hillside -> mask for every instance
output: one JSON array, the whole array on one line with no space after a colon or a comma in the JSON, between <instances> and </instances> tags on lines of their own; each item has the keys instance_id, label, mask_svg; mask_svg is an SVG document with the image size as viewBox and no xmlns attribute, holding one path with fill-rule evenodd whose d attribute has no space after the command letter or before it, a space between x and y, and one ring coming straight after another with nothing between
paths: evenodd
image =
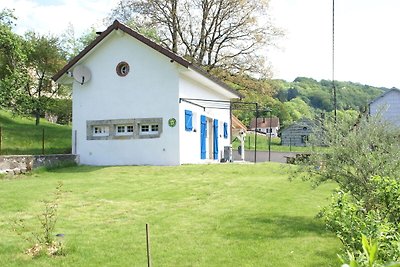
<instances>
[{"instance_id":1,"label":"hillside","mask_svg":"<svg viewBox=\"0 0 400 267\"><path fill-rule=\"evenodd\" d=\"M45 154L69 153L71 150L71 126L64 126L50 123L44 120L41 121L39 126L35 126L35 122L34 118L26 118L14 116L4 110L0 110L0 120L1 136L0 155L20 154L42 154L43 138L43 132L44 134L44 150Z\"/></svg>"},{"instance_id":2,"label":"hillside","mask_svg":"<svg viewBox=\"0 0 400 267\"><path fill-rule=\"evenodd\" d=\"M324 80L318 81L311 78L301 77L296 78L293 82L289 82L282 80L258 80L248 76L240 75L233 76L223 75L223 79L245 97L242 101L251 102L258 102L260 108L259 116L269 116L269 112L265 112L267 107L272 109L272 115L280 118L281 125L285 126L303 117L312 118L316 116L321 116L322 113L327 114L332 113L334 107L332 93L332 81L328 80ZM352 82L335 81L337 96L337 105L339 113L344 116L348 114L353 117L357 117L359 112L364 112L369 102L390 88L380 88ZM255 115L255 110L242 110L234 110L234 114L247 125Z\"/></svg>"}]
</instances>

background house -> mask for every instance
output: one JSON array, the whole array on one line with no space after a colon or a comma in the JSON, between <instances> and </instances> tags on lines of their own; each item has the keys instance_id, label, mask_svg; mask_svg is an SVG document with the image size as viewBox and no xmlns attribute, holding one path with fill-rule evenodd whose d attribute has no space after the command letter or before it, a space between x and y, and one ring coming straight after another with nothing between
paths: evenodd
<instances>
[{"instance_id":1,"label":"background house","mask_svg":"<svg viewBox=\"0 0 400 267\"><path fill-rule=\"evenodd\" d=\"M59 83L73 83L73 130L72 141L73 153L78 154L82 164L97 165L177 165L187 163L201 163L218 161L223 157L224 146L230 145L230 115L229 106L225 109L217 109L198 103L193 99L202 99L228 102L232 99L241 97L238 93L189 62L134 31L116 20L88 46L52 78Z\"/></svg>"},{"instance_id":2,"label":"background house","mask_svg":"<svg viewBox=\"0 0 400 267\"><path fill-rule=\"evenodd\" d=\"M246 133L247 129L247 128L236 116L232 115L232 126L231 124L232 132L232 137L236 137L237 136L241 133Z\"/></svg>"},{"instance_id":3,"label":"background house","mask_svg":"<svg viewBox=\"0 0 400 267\"><path fill-rule=\"evenodd\" d=\"M312 120L308 119L302 119L290 125L281 131L281 144L284 146L306 146L307 143L309 139L309 135L312 133L316 126L316 125Z\"/></svg>"},{"instance_id":4,"label":"background house","mask_svg":"<svg viewBox=\"0 0 400 267\"><path fill-rule=\"evenodd\" d=\"M257 132L268 134L271 128L271 135L272 137L276 137L278 136L278 132L280 128L280 124L279 119L278 117L270 117L272 118L266 117L268 118L258 118L257 121L257 127L256 124L256 118L251 119L250 128L253 131L257 130Z\"/></svg>"},{"instance_id":5,"label":"background house","mask_svg":"<svg viewBox=\"0 0 400 267\"><path fill-rule=\"evenodd\" d=\"M386 92L369 103L369 115L377 115L381 116L385 120L392 123L397 126L400 126L400 89L393 88Z\"/></svg>"}]
</instances>

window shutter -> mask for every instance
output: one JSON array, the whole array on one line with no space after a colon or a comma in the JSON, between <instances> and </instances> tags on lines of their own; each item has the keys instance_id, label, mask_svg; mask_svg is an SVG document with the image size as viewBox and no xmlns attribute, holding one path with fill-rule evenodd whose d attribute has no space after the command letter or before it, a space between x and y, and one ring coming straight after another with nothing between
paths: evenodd
<instances>
[{"instance_id":1,"label":"window shutter","mask_svg":"<svg viewBox=\"0 0 400 267\"><path fill-rule=\"evenodd\" d=\"M188 110L185 110L185 130L187 131L191 131L193 130L192 119L192 115L193 117L192 111Z\"/></svg>"},{"instance_id":2,"label":"window shutter","mask_svg":"<svg viewBox=\"0 0 400 267\"><path fill-rule=\"evenodd\" d=\"M224 138L227 139L228 137L228 125L225 121L223 125L224 134Z\"/></svg>"}]
</instances>

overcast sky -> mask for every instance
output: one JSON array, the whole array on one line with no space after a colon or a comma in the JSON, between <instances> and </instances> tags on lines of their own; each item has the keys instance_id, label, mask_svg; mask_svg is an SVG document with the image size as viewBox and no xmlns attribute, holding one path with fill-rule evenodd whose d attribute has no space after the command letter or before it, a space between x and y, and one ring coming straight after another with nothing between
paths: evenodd
<instances>
[{"instance_id":1,"label":"overcast sky","mask_svg":"<svg viewBox=\"0 0 400 267\"><path fill-rule=\"evenodd\" d=\"M400 24L400 0L335 0L335 80L351 81L369 85L400 88L400 36L399 32ZM276 24L286 32L286 36L278 43L279 49L269 49L268 54L274 70L274 78L280 78L290 81L299 76L310 77L318 80L332 78L332 0L271 0L270 12ZM71 22L77 34L81 34L92 26L99 30L105 30L102 21L119 0L0 0L0 9L6 7L15 9L15 13L18 18L16 31L21 34L30 29L43 33L61 34Z\"/></svg>"}]
</instances>

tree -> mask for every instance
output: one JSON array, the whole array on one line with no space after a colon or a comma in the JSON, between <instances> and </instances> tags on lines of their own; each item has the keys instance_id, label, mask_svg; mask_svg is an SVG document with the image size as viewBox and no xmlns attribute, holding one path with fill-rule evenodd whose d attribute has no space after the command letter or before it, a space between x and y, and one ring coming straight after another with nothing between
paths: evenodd
<instances>
[{"instance_id":1,"label":"tree","mask_svg":"<svg viewBox=\"0 0 400 267\"><path fill-rule=\"evenodd\" d=\"M109 19L117 18L126 23L132 22L136 28L146 28L156 29L161 43L176 53L180 54L198 64L204 66L208 69L221 68L236 72L245 71L265 74L263 58L260 54L260 50L273 43L274 38L281 36L282 32L271 24L267 15L268 0L261 1L253 0L160 0L122 0L112 12Z\"/></svg>"},{"instance_id":2,"label":"tree","mask_svg":"<svg viewBox=\"0 0 400 267\"><path fill-rule=\"evenodd\" d=\"M93 27L87 30L85 33L78 37L76 36L74 28L72 24L69 24L67 29L65 31L60 37L60 46L64 54L64 57L68 60L72 59L74 57L94 40L97 36L96 31Z\"/></svg>"},{"instance_id":3,"label":"tree","mask_svg":"<svg viewBox=\"0 0 400 267\"><path fill-rule=\"evenodd\" d=\"M62 86L54 83L51 78L54 73L60 69L65 63L65 59L63 58L58 38L51 36L41 36L33 32L29 32L26 34L27 50L27 62L29 70L29 80L25 87L25 91L26 93L24 97L28 99L25 103L28 103L24 110L28 111L30 110L35 114L36 122L38 126L40 117L45 109L45 106L48 99L58 95L65 93Z\"/></svg>"},{"instance_id":4,"label":"tree","mask_svg":"<svg viewBox=\"0 0 400 267\"><path fill-rule=\"evenodd\" d=\"M22 37L12 32L12 28L15 24L15 17L12 10L4 9L0 13L0 107L10 109L16 111L20 111L19 104L20 100L19 96L23 93L22 89L26 82L27 73L26 62L27 60L24 47L25 43Z\"/></svg>"}]
</instances>

